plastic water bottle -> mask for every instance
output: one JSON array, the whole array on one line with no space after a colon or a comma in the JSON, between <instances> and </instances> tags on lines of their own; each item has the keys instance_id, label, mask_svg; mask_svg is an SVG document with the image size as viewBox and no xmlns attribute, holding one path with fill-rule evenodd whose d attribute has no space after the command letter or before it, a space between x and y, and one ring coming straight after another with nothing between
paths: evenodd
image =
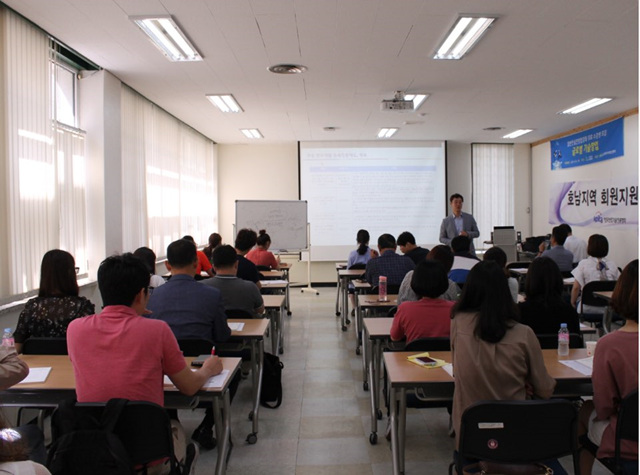
<instances>
[{"instance_id":1,"label":"plastic water bottle","mask_svg":"<svg viewBox=\"0 0 640 475\"><path fill-rule=\"evenodd\" d=\"M562 323L560 329L558 333L558 356L567 356L569 353L569 332L566 323Z\"/></svg>"},{"instance_id":2,"label":"plastic water bottle","mask_svg":"<svg viewBox=\"0 0 640 475\"><path fill-rule=\"evenodd\" d=\"M5 346L14 347L15 345L13 334L11 328L5 328L4 331L2 338L2 346Z\"/></svg>"},{"instance_id":3,"label":"plastic water bottle","mask_svg":"<svg viewBox=\"0 0 640 475\"><path fill-rule=\"evenodd\" d=\"M379 293L379 301L387 301L387 277L385 276L380 276L379 279L378 287Z\"/></svg>"}]
</instances>

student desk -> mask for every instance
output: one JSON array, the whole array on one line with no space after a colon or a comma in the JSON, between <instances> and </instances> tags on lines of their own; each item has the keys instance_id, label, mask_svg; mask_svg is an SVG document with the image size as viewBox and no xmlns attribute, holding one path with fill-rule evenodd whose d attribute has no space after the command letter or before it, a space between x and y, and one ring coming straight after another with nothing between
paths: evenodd
<instances>
[{"instance_id":1,"label":"student desk","mask_svg":"<svg viewBox=\"0 0 640 475\"><path fill-rule=\"evenodd\" d=\"M282 261L279 265L279 269L283 274L283 279L287 281L286 294L286 306L287 316L292 314L290 306L290 285L289 273L292 265L288 263L282 263Z\"/></svg>"},{"instance_id":2,"label":"student desk","mask_svg":"<svg viewBox=\"0 0 640 475\"><path fill-rule=\"evenodd\" d=\"M513 274L514 274L519 281L526 276L528 272L528 268L513 268L508 271ZM574 282L575 282L575 278L573 277L569 277L567 278L563 278L563 283L565 287L572 287Z\"/></svg>"},{"instance_id":3,"label":"student desk","mask_svg":"<svg viewBox=\"0 0 640 475\"><path fill-rule=\"evenodd\" d=\"M336 313L337 315L342 317L342 331L347 331L347 326L350 322L348 318L348 290L350 281L361 277L365 274L365 269L355 269L351 270L347 269L338 269L339 285L339 289L342 295L342 299L341 311Z\"/></svg>"},{"instance_id":4,"label":"student desk","mask_svg":"<svg viewBox=\"0 0 640 475\"><path fill-rule=\"evenodd\" d=\"M357 345L356 354L360 354L361 344L364 351L362 351L363 357L363 386L364 390L368 389L367 379L368 377L368 363L372 353L367 352L366 344L367 338L364 339L365 343L361 342L362 338L363 322L365 314L368 318L371 311L380 310L384 311L385 318L388 310L397 305L397 295L388 295L387 301L379 301L377 295L357 295L356 326ZM386 337L389 339L389 332L387 331ZM387 329L390 330L390 323ZM378 317L374 319L379 319L382 317ZM366 320L372 320L370 317Z\"/></svg>"},{"instance_id":5,"label":"student desk","mask_svg":"<svg viewBox=\"0 0 640 475\"><path fill-rule=\"evenodd\" d=\"M291 315L290 307L289 292L289 284L288 280L282 279L272 279L270 280L260 280L261 290L274 290L281 293L285 296L285 301L284 305L288 315ZM281 272L279 271L269 271L272 272Z\"/></svg>"},{"instance_id":6,"label":"student desk","mask_svg":"<svg viewBox=\"0 0 640 475\"><path fill-rule=\"evenodd\" d=\"M231 341L238 340L247 341L251 349L252 396L253 398L253 408L249 414L249 418L252 422L252 431L247 437L246 441L251 444L255 443L257 439L261 389L263 374L263 369L264 337L270 322L266 319L228 319L228 323L244 323L243 329L239 331L232 330L231 337Z\"/></svg>"},{"instance_id":7,"label":"student desk","mask_svg":"<svg viewBox=\"0 0 640 475\"><path fill-rule=\"evenodd\" d=\"M56 407L61 400L75 397L75 381L72 364L67 355L19 355L31 368L40 367L52 367L45 383L22 383L0 392L0 405L7 406L27 407L31 406L40 407L45 406ZM171 384L164 386L165 396L165 406L178 408L195 407L198 398L206 399L212 401L216 435L218 442L218 453L215 473L218 475L226 472L226 459L229 451L230 423L230 403L228 387L230 382L241 364L241 358L221 358L224 367L229 373L220 387L204 389L198 392L196 397L183 395ZM186 358L188 364L194 358Z\"/></svg>"},{"instance_id":8,"label":"student desk","mask_svg":"<svg viewBox=\"0 0 640 475\"><path fill-rule=\"evenodd\" d=\"M406 417L406 392L410 389L422 388L425 395L434 400L452 400L454 388L454 379L442 368L426 369L408 361L406 357L419 352L385 352L384 357L385 369L389 379L391 408L391 440L394 475L404 473L404 444ZM592 395L591 378L559 362L559 358L556 349L542 351L546 368L549 373L558 383L555 389L554 396L562 397ZM585 349L571 349L569 355L561 358L568 361L587 357ZM432 357L451 362L451 352L435 352L429 352Z\"/></svg>"},{"instance_id":9,"label":"student desk","mask_svg":"<svg viewBox=\"0 0 640 475\"><path fill-rule=\"evenodd\" d=\"M286 295L268 294L262 296L264 303L266 312L270 321L271 328L270 330L272 346L272 355L283 354L283 332Z\"/></svg>"},{"instance_id":10,"label":"student desk","mask_svg":"<svg viewBox=\"0 0 640 475\"><path fill-rule=\"evenodd\" d=\"M341 312L340 311L341 289L341 282L340 277L338 272L347 268L347 262L336 262L335 265L336 268L337 286L336 303L335 308L336 316L340 316Z\"/></svg>"}]
</instances>

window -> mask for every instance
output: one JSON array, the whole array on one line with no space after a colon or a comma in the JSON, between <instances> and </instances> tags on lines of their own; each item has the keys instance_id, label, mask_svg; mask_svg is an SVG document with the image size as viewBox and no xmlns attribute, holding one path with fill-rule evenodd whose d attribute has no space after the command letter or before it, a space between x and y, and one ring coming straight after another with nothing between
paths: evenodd
<instances>
[{"instance_id":1,"label":"window","mask_svg":"<svg viewBox=\"0 0 640 475\"><path fill-rule=\"evenodd\" d=\"M512 144L472 144L472 170L473 202L473 214L480 231L480 241L489 241L494 226L509 226L514 224L514 207L513 203L514 189L514 156ZM484 247L480 243L476 243L476 248Z\"/></svg>"}]
</instances>

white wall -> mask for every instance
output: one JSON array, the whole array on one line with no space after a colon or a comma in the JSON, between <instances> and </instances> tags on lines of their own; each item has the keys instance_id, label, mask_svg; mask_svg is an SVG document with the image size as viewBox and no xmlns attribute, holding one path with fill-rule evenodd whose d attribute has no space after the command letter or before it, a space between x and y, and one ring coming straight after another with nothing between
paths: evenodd
<instances>
[{"instance_id":1,"label":"white wall","mask_svg":"<svg viewBox=\"0 0 640 475\"><path fill-rule=\"evenodd\" d=\"M549 195L550 184L579 180L606 180L618 176L633 176L638 177L638 115L633 115L624 119L624 144L625 152L624 156L585 166L552 171L550 165L550 143L546 142L532 148L532 184L533 204L532 223L534 235L548 234L553 226L548 223ZM608 256L620 267L624 267L629 261L638 258L638 227L632 230L607 230L605 234L609 242L610 251ZM592 234L602 232L589 227L572 226L573 234L585 240Z\"/></svg>"}]
</instances>

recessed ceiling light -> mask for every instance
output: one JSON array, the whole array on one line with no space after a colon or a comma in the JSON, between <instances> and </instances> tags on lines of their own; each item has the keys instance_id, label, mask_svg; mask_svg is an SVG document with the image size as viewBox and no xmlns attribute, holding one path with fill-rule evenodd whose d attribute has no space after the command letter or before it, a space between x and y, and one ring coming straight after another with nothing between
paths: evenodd
<instances>
[{"instance_id":1,"label":"recessed ceiling light","mask_svg":"<svg viewBox=\"0 0 640 475\"><path fill-rule=\"evenodd\" d=\"M231 94L210 94L205 97L213 104L223 112L228 113L238 113L243 112L242 108Z\"/></svg>"},{"instance_id":2,"label":"recessed ceiling light","mask_svg":"<svg viewBox=\"0 0 640 475\"><path fill-rule=\"evenodd\" d=\"M596 107L612 100L612 98L594 98L585 102L572 107L563 111L559 112L559 114L577 114L592 108Z\"/></svg>"},{"instance_id":3,"label":"recessed ceiling light","mask_svg":"<svg viewBox=\"0 0 640 475\"><path fill-rule=\"evenodd\" d=\"M400 129L396 128L381 128L378 133L377 136L378 138L382 138L386 139L391 137Z\"/></svg>"},{"instance_id":4,"label":"recessed ceiling light","mask_svg":"<svg viewBox=\"0 0 640 475\"><path fill-rule=\"evenodd\" d=\"M178 62L183 61L202 61L202 57L169 15L159 16L139 16L129 17L148 37L152 42L169 60Z\"/></svg>"},{"instance_id":5,"label":"recessed ceiling light","mask_svg":"<svg viewBox=\"0 0 640 475\"><path fill-rule=\"evenodd\" d=\"M307 71L307 67L301 65L289 64L278 64L269 67L268 70L274 73L279 74L300 74Z\"/></svg>"},{"instance_id":6,"label":"recessed ceiling light","mask_svg":"<svg viewBox=\"0 0 640 475\"><path fill-rule=\"evenodd\" d=\"M404 94L404 99L406 100L413 101L413 109L416 110L420 107L425 100L429 97L429 94Z\"/></svg>"},{"instance_id":7,"label":"recessed ceiling light","mask_svg":"<svg viewBox=\"0 0 640 475\"><path fill-rule=\"evenodd\" d=\"M333 132L337 130L339 128L337 127L331 126L327 126L322 128L324 129L322 130L329 132Z\"/></svg>"},{"instance_id":8,"label":"recessed ceiling light","mask_svg":"<svg viewBox=\"0 0 640 475\"><path fill-rule=\"evenodd\" d=\"M258 139L263 138L263 136L259 130L254 128L252 129L240 129L240 130L247 138L252 139Z\"/></svg>"},{"instance_id":9,"label":"recessed ceiling light","mask_svg":"<svg viewBox=\"0 0 640 475\"><path fill-rule=\"evenodd\" d=\"M454 25L434 56L434 59L461 59L480 38L483 34L496 19L495 17L481 16L461 16Z\"/></svg>"},{"instance_id":10,"label":"recessed ceiling light","mask_svg":"<svg viewBox=\"0 0 640 475\"><path fill-rule=\"evenodd\" d=\"M514 139L521 136L526 134L532 132L533 129L520 129L503 136L503 138L508 139Z\"/></svg>"}]
</instances>

